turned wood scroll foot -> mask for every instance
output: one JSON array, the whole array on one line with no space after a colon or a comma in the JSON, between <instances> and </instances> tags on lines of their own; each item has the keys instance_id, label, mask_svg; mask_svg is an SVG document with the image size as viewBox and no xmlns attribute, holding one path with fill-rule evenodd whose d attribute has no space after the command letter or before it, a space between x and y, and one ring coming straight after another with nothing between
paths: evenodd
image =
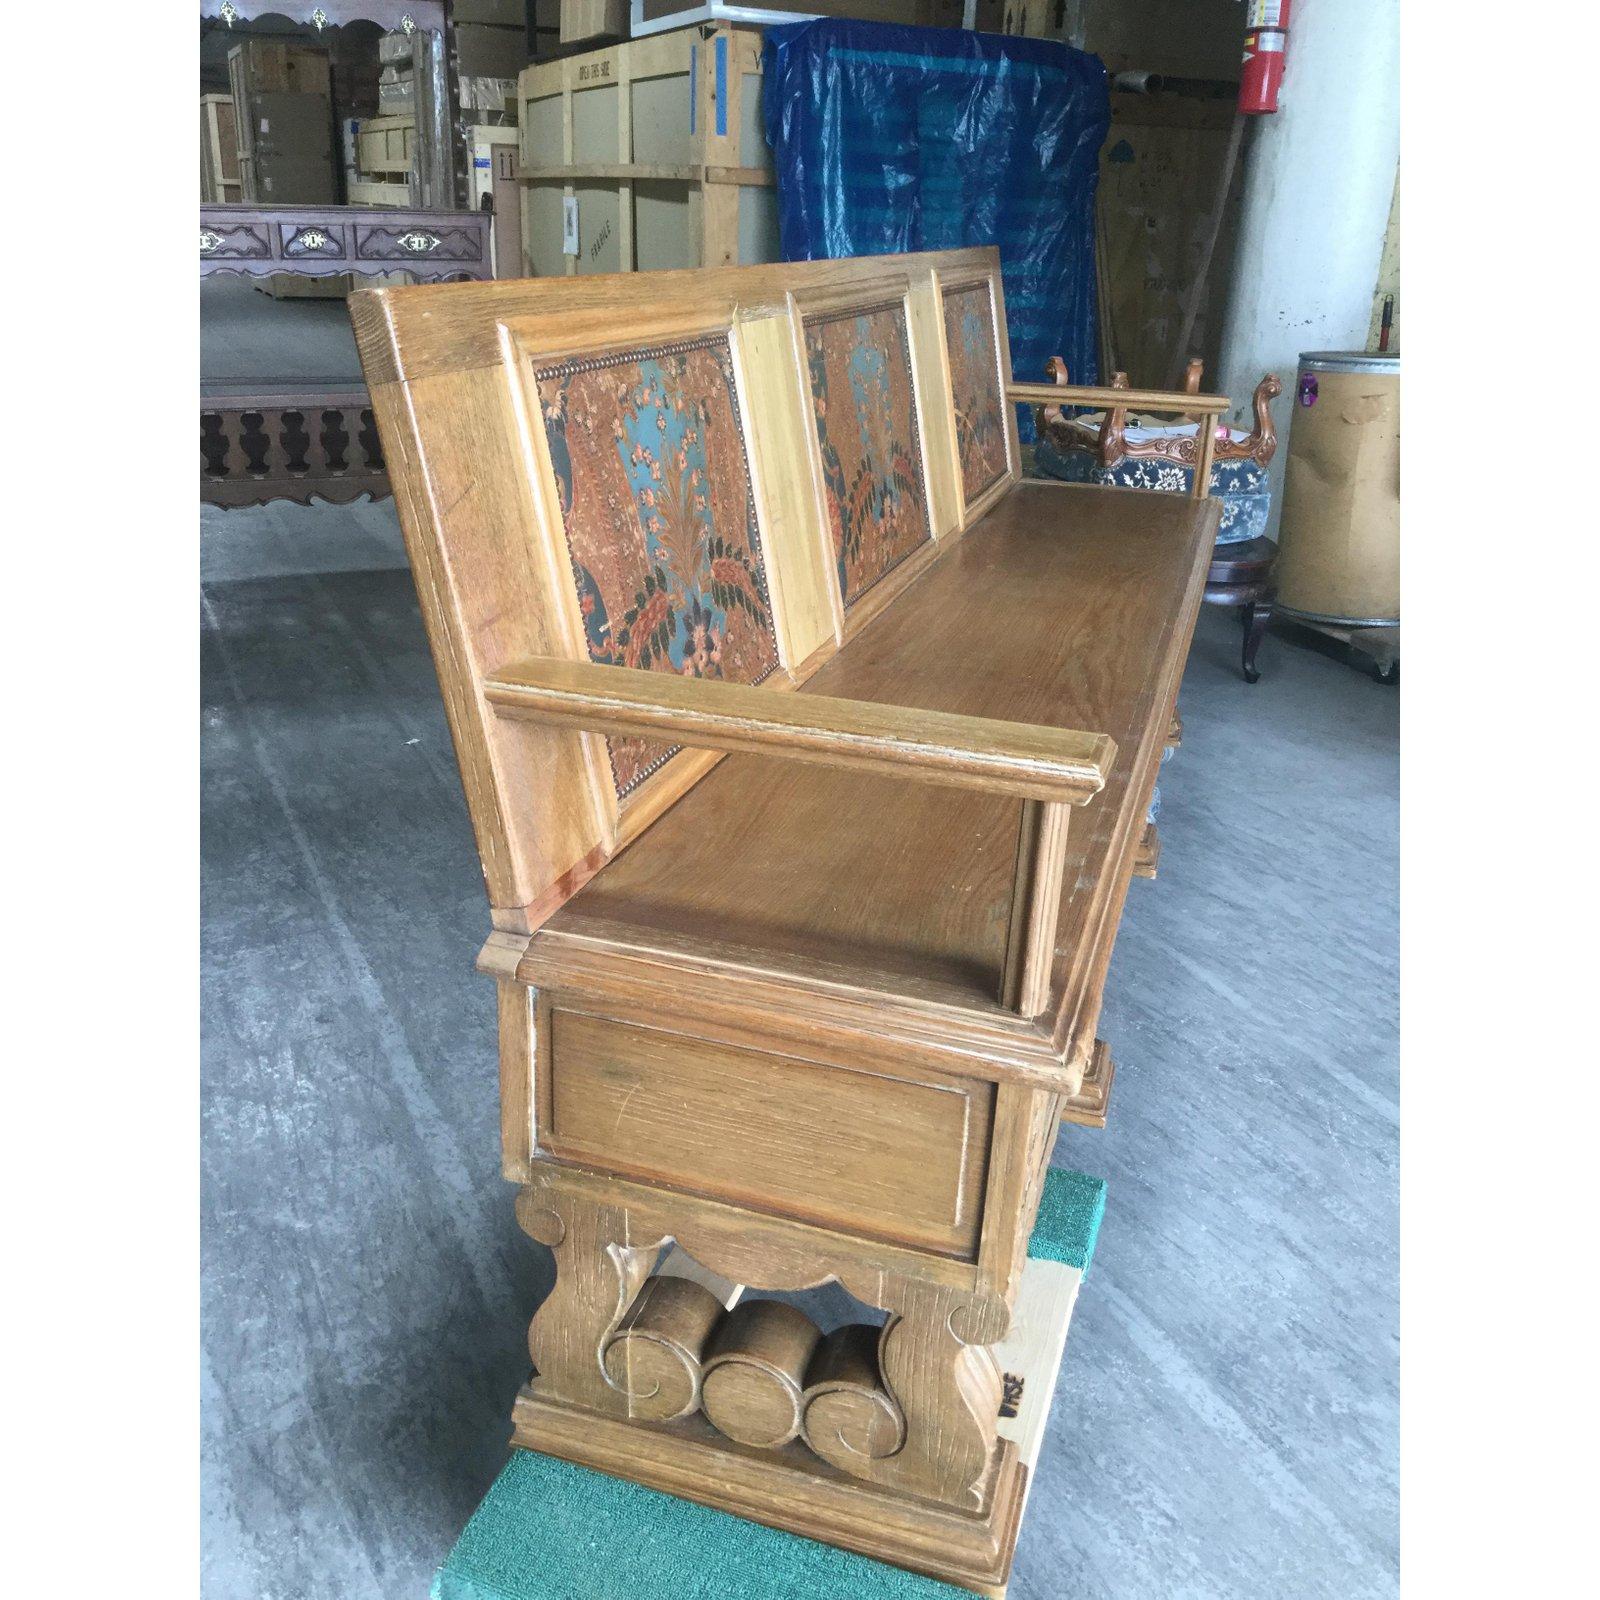
<instances>
[{"instance_id":1,"label":"turned wood scroll foot","mask_svg":"<svg viewBox=\"0 0 1600 1600\"><path fill-rule=\"evenodd\" d=\"M877 1357L881 1328L855 1323L838 1329L821 1341L810 1368L803 1432L804 1440L816 1454L846 1473L854 1473L860 1463L881 1460L898 1452L905 1443L906 1427L904 1413L882 1386Z\"/></svg>"},{"instance_id":2,"label":"turned wood scroll foot","mask_svg":"<svg viewBox=\"0 0 1600 1600\"><path fill-rule=\"evenodd\" d=\"M703 1403L702 1389L705 1350L725 1310L719 1299L702 1285L681 1277L665 1276L650 1278L604 1347L603 1364L610 1383L628 1399L628 1415L641 1420L668 1421L690 1415Z\"/></svg>"}]
</instances>

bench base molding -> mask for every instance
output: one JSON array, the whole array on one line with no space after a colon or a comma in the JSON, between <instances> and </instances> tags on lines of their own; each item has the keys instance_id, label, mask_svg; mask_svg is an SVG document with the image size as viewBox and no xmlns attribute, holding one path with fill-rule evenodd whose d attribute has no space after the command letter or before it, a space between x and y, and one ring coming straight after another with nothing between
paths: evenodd
<instances>
[{"instance_id":1,"label":"bench base molding","mask_svg":"<svg viewBox=\"0 0 1600 1600\"><path fill-rule=\"evenodd\" d=\"M872 1486L817 1470L814 1458L791 1460L787 1453L741 1449L694 1420L660 1427L612 1418L538 1397L525 1385L514 1405L512 1445L540 1452L787 1531L844 1548L990 1596L1004 1592L1020 1527L1028 1475L1012 1442L998 1442L984 1510L973 1514L884 1492Z\"/></svg>"}]
</instances>

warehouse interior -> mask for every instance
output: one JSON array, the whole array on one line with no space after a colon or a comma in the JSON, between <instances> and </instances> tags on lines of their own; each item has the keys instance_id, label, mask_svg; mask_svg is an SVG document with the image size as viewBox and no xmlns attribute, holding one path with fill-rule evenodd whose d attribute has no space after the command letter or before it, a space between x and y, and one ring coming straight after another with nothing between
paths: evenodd
<instances>
[{"instance_id":1,"label":"warehouse interior","mask_svg":"<svg viewBox=\"0 0 1600 1600\"><path fill-rule=\"evenodd\" d=\"M353 291L445 279L459 237L460 278L494 282L794 261L799 167L769 147L784 28L884 30L792 44L923 58L973 47L998 76L1082 74L1094 129L1075 192L1028 218L1017 238L1060 245L1074 304L1026 321L1040 266L988 228L972 174L895 237L910 251L999 244L1016 380L1224 397L1220 419L1141 407L1021 405L1020 475L1129 494L1208 489L1223 507L1178 697L1183 735L1158 770L1159 873L1129 888L1098 1029L1117 1044L1116 1091L1103 1127L1064 1126L1049 1164L1105 1179L1106 1215L1067 1338L1005 1595L1380 1596L1399 1583L1399 42L1394 0L869 0L741 6L632 0L200 4L201 99L201 1588L213 1599L491 1595L435 1575L507 1463L512 1399L529 1375L528 1321L555 1282L552 1252L521 1229L501 1167L493 986L472 968L488 927L473 826L350 310ZM269 258L250 259L229 228L299 206ZM328 241L344 215L388 241L378 266Z\"/></svg>"}]
</instances>

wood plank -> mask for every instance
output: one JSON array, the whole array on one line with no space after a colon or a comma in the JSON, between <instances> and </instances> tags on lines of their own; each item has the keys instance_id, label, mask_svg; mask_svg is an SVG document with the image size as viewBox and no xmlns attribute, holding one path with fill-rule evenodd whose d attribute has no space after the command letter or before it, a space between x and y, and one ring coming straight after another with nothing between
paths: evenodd
<instances>
[{"instance_id":1,"label":"wood plank","mask_svg":"<svg viewBox=\"0 0 1600 1600\"><path fill-rule=\"evenodd\" d=\"M993 1348L1002 1374L1002 1403L997 1433L1017 1446L1019 1462L1027 1469L1030 1486L1046 1430L1082 1275L1078 1268L1057 1261L1029 1259L1024 1270L1011 1326L1005 1339Z\"/></svg>"},{"instance_id":2,"label":"wood plank","mask_svg":"<svg viewBox=\"0 0 1600 1600\"><path fill-rule=\"evenodd\" d=\"M729 751L779 752L796 760L878 774L915 776L925 782L1048 802L1083 805L1102 788L1117 751L1104 735L807 694L780 694L760 687L543 656L510 663L485 677L483 695L502 715L543 724Z\"/></svg>"},{"instance_id":3,"label":"wood plank","mask_svg":"<svg viewBox=\"0 0 1600 1600\"><path fill-rule=\"evenodd\" d=\"M610 1172L771 1213L963 1258L974 1251L994 1092L988 1085L907 1074L868 1072L761 1051L729 1048L661 1029L631 1026L556 1005L551 1009L549 1063L540 1076L538 1121L540 1150L599 1172Z\"/></svg>"},{"instance_id":4,"label":"wood plank","mask_svg":"<svg viewBox=\"0 0 1600 1600\"><path fill-rule=\"evenodd\" d=\"M737 365L752 478L781 653L789 672L803 678L815 670L817 653L837 644L837 589L825 513L811 470L814 428L795 362L791 319L787 315L747 318L736 323L730 336Z\"/></svg>"}]
</instances>

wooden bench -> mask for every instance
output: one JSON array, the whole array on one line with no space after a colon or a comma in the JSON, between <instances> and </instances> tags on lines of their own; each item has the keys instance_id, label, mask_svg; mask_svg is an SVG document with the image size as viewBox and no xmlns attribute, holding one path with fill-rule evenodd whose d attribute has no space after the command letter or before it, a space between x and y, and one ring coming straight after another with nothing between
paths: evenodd
<instances>
[{"instance_id":1,"label":"wooden bench","mask_svg":"<svg viewBox=\"0 0 1600 1600\"><path fill-rule=\"evenodd\" d=\"M1107 965L1130 877L1153 860L1145 817L1210 559L1217 509L1200 499L1021 481L1014 403L1124 404L1216 415L1221 398L1012 384L997 254L968 251L832 262L377 290L351 297L353 319L476 829L494 927L479 964L499 981L503 1160L524 1229L555 1251L557 1283L529 1329L536 1376L515 1402L515 1441L991 1593L1006 1580L1026 1482L1014 1443L1000 1436L1001 1373L990 1349L1006 1337L1059 1121L1103 1124L1112 1064L1095 1035ZM791 1305L750 1296L833 1281L860 1302L860 1317L826 1335Z\"/></svg>"}]
</instances>

